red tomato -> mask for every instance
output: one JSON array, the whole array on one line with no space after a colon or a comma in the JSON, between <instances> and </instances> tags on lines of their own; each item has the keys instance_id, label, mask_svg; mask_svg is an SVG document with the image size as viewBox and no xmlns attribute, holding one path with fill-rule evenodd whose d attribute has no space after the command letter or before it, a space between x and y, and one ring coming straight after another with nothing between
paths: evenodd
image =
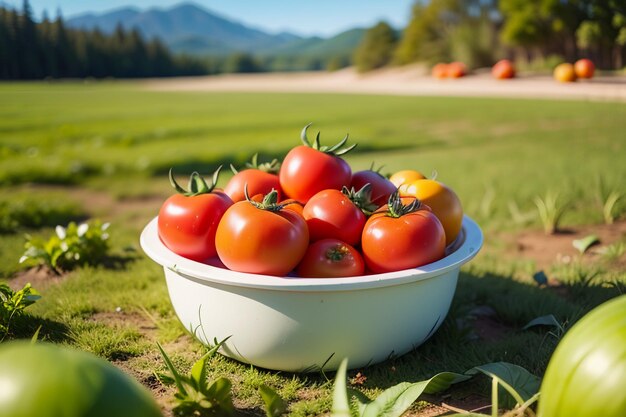
<instances>
[{"instance_id":1,"label":"red tomato","mask_svg":"<svg viewBox=\"0 0 626 417\"><path fill-rule=\"evenodd\" d=\"M337 144L331 147L321 146L319 142L319 132L313 144L310 143L306 136L306 131L310 124L302 130L301 137L303 144L290 150L283 161L279 174L280 185L286 195L305 204L317 192L327 189L334 189L339 190L344 186L349 185L351 178L351 171L350 167L340 156L353 149L355 145L345 148L341 148L347 140L347 136Z\"/></svg>"},{"instance_id":2,"label":"red tomato","mask_svg":"<svg viewBox=\"0 0 626 417\"><path fill-rule=\"evenodd\" d=\"M311 241L315 241L328 238L338 239L352 245L358 245L360 241L363 228L367 219L365 215L346 194L341 191L332 189L328 189L319 192L312 197L303 208L303 215L308 227Z\"/></svg>"},{"instance_id":3,"label":"red tomato","mask_svg":"<svg viewBox=\"0 0 626 417\"><path fill-rule=\"evenodd\" d=\"M443 227L437 218L431 211L421 208L418 199L407 205L403 205L398 195L394 194L390 199L390 205L387 211L378 211L369 218L364 228L362 236L362 251L367 268L375 273L382 273L418 267L435 261L442 258L445 252L445 233Z\"/></svg>"},{"instance_id":4,"label":"red tomato","mask_svg":"<svg viewBox=\"0 0 626 417\"><path fill-rule=\"evenodd\" d=\"M277 160L264 164L258 164L257 160L258 156L256 153L252 158L251 163L247 163L245 169L236 173L229 181L223 191L235 202L245 200L244 188L247 186L249 195L261 194L266 195L274 189L278 192L278 199L281 200L282 191L277 173L279 169L279 164Z\"/></svg>"},{"instance_id":5,"label":"red tomato","mask_svg":"<svg viewBox=\"0 0 626 417\"><path fill-rule=\"evenodd\" d=\"M353 173L350 186L355 189L360 189L368 183L371 184L371 201L379 207L387 203L389 196L395 192L397 188L393 183L378 172L373 170L364 170Z\"/></svg>"},{"instance_id":6,"label":"red tomato","mask_svg":"<svg viewBox=\"0 0 626 417\"><path fill-rule=\"evenodd\" d=\"M170 181L178 193L173 195L166 200L160 209L158 219L158 234L163 243L171 250L177 254L196 261L204 261L211 257L216 255L215 242L215 236L218 224L222 216L233 203L231 199L221 191L214 189L221 166L213 175L213 183L209 186L196 171L191 175L189 191L185 191L176 183L170 169Z\"/></svg>"},{"instance_id":7,"label":"red tomato","mask_svg":"<svg viewBox=\"0 0 626 417\"><path fill-rule=\"evenodd\" d=\"M353 247L342 241L335 239L324 239L312 243L308 248L304 256L297 269L297 273L300 277L323 278L342 277L359 276L364 274L364 262L359 252Z\"/></svg>"},{"instance_id":8,"label":"red tomato","mask_svg":"<svg viewBox=\"0 0 626 417\"><path fill-rule=\"evenodd\" d=\"M241 201L234 204L227 210L219 224L216 235L216 247L218 256L227 268L235 271L269 275L282 276L286 275L296 267L304 255L308 246L309 238L306 222L296 211L284 209L282 205L276 203L276 190L265 197L262 203L251 201Z\"/></svg>"}]
</instances>

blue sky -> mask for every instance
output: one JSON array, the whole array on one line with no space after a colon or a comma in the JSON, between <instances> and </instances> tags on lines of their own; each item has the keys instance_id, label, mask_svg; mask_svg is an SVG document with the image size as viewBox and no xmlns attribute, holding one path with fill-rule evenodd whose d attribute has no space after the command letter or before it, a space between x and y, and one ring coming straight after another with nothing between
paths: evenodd
<instances>
[{"instance_id":1,"label":"blue sky","mask_svg":"<svg viewBox=\"0 0 626 417\"><path fill-rule=\"evenodd\" d=\"M409 18L411 6L415 0L194 0L195 3L234 20L274 33L287 30L302 35L332 35L357 26L364 27L371 26L380 20L385 20L393 26L400 28L404 26ZM65 18L85 12L101 12L131 5L143 9L154 7L167 8L183 1L181 0L148 0L144 1L120 0L29 0L37 19L46 8L49 15L54 16L59 7ZM13 7L21 8L23 0L0 0L0 2Z\"/></svg>"}]
</instances>

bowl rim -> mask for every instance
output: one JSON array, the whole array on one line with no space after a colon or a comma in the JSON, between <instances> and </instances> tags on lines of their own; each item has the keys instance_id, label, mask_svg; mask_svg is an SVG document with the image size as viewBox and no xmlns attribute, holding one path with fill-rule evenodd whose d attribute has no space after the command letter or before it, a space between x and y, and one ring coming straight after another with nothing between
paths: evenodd
<instances>
[{"instance_id":1,"label":"bowl rim","mask_svg":"<svg viewBox=\"0 0 626 417\"><path fill-rule=\"evenodd\" d=\"M353 277L335 278L303 278L291 276L282 277L233 271L188 259L174 253L164 245L158 235L158 215L148 223L143 230L140 237L140 244L145 253L155 262L172 271L184 277L207 284L214 283L230 286L282 291L324 292L329 291L344 291L384 287L424 280L442 275L449 271L456 269L476 256L483 243L483 234L477 223L467 216L463 217L460 245L448 255L437 261L420 267L390 272Z\"/></svg>"}]
</instances>

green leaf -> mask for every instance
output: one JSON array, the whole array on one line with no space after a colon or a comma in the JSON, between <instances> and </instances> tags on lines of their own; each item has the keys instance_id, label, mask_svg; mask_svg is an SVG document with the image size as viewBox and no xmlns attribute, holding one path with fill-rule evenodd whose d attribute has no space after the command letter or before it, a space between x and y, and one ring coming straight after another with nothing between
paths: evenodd
<instances>
[{"instance_id":1,"label":"green leaf","mask_svg":"<svg viewBox=\"0 0 626 417\"><path fill-rule=\"evenodd\" d=\"M205 353L198 361L196 361L192 367L190 374L191 380L195 383L195 387L197 391L204 392L207 388L207 376L206 365L210 352Z\"/></svg>"},{"instance_id":2,"label":"green leaf","mask_svg":"<svg viewBox=\"0 0 626 417\"><path fill-rule=\"evenodd\" d=\"M496 362L475 367L466 372L467 375L474 375L480 372L492 378L495 376L501 380L517 393L520 398L514 399L512 393L505 388L500 389L499 397L501 401L500 407L511 408L518 402L522 403L530 399L539 391L540 383L540 379L523 368L513 364L505 362Z\"/></svg>"},{"instance_id":3,"label":"green leaf","mask_svg":"<svg viewBox=\"0 0 626 417\"><path fill-rule=\"evenodd\" d=\"M347 358L342 360L336 374L333 395L333 403L331 413L331 417L351 417L349 400L346 381L347 381L346 373L348 360Z\"/></svg>"},{"instance_id":4,"label":"green leaf","mask_svg":"<svg viewBox=\"0 0 626 417\"><path fill-rule=\"evenodd\" d=\"M232 415L234 412L234 406L232 402L231 390L232 384L227 378L221 377L212 382L207 389L206 394L207 399L211 402L214 407L217 406L223 413L223 415Z\"/></svg>"},{"instance_id":5,"label":"green leaf","mask_svg":"<svg viewBox=\"0 0 626 417\"><path fill-rule=\"evenodd\" d=\"M598 236L594 235L590 235L573 241L572 244L579 252L581 254L583 254L593 245L600 242Z\"/></svg>"},{"instance_id":6,"label":"green leaf","mask_svg":"<svg viewBox=\"0 0 626 417\"><path fill-rule=\"evenodd\" d=\"M178 372L168 356L158 341L157 346L160 351L168 369L172 373L174 381L180 393L186 396L187 392L184 387L181 376Z\"/></svg>"},{"instance_id":7,"label":"green leaf","mask_svg":"<svg viewBox=\"0 0 626 417\"><path fill-rule=\"evenodd\" d=\"M424 393L434 393L442 391L448 388L453 384L467 380L471 378L470 376L447 372L443 372L432 377L431 379L414 383L401 383L386 390L375 399L367 404L359 403L358 407L360 416L365 417L398 417L405 413L408 408Z\"/></svg>"},{"instance_id":8,"label":"green leaf","mask_svg":"<svg viewBox=\"0 0 626 417\"><path fill-rule=\"evenodd\" d=\"M525 330L537 326L553 326L557 328L563 332L563 328L559 322L554 315L550 314L550 315L541 316L534 319L527 323L522 329Z\"/></svg>"},{"instance_id":9,"label":"green leaf","mask_svg":"<svg viewBox=\"0 0 626 417\"><path fill-rule=\"evenodd\" d=\"M287 405L285 401L271 388L264 384L259 385L259 392L265 404L266 417L277 417L283 415L287 409Z\"/></svg>"}]
</instances>

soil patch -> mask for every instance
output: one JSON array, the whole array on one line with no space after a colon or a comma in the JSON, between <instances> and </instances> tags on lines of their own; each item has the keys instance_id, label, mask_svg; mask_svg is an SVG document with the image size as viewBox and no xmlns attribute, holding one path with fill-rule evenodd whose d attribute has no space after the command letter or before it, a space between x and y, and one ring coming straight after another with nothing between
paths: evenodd
<instances>
[{"instance_id":1,"label":"soil patch","mask_svg":"<svg viewBox=\"0 0 626 417\"><path fill-rule=\"evenodd\" d=\"M152 91L227 92L268 92L313 93L374 94L412 96L458 96L563 99L613 101L626 101L626 76L600 76L588 81L573 83L558 83L549 75L522 74L517 78L505 81L493 79L488 71L478 71L463 78L438 80L431 77L428 68L422 65L411 65L400 67L382 69L359 75L352 67L333 72L317 71L313 72L241 74L227 74L197 77L184 77L164 79L153 79L142 82L145 88Z\"/></svg>"},{"instance_id":2,"label":"soil patch","mask_svg":"<svg viewBox=\"0 0 626 417\"><path fill-rule=\"evenodd\" d=\"M18 273L6 283L15 291L22 289L27 283L31 283L32 287L39 291L45 290L47 288L52 285L58 284L66 278L67 274L60 275L56 273L49 268L44 266L36 266Z\"/></svg>"},{"instance_id":3,"label":"soil patch","mask_svg":"<svg viewBox=\"0 0 626 417\"><path fill-rule=\"evenodd\" d=\"M547 235L541 231L524 231L515 238L515 247L513 251L514 256L534 261L538 270L546 269L556 263L568 264L581 255L573 245L573 241L593 234L598 237L599 243L591 247L581 257L582 261L590 263L598 261L602 255L602 248L623 240L626 236L626 220L609 225L590 225L567 229L552 235ZM616 262L623 265L626 260L624 253Z\"/></svg>"}]
</instances>

